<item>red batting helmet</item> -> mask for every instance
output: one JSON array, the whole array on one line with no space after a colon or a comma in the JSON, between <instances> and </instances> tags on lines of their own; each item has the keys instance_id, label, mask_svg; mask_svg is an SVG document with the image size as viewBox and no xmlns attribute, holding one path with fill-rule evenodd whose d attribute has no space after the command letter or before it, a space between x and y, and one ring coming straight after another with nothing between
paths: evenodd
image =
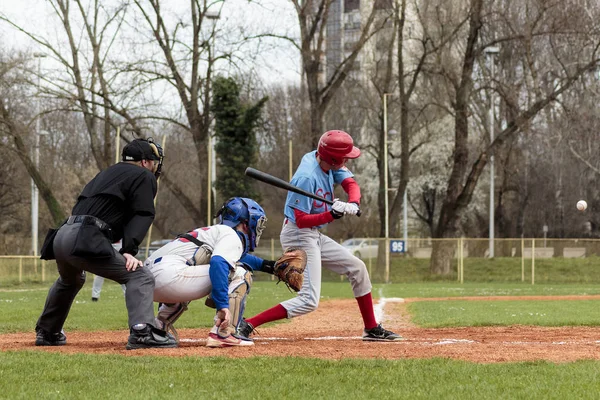
<instances>
[{"instance_id":1,"label":"red batting helmet","mask_svg":"<svg viewBox=\"0 0 600 400\"><path fill-rule=\"evenodd\" d=\"M332 130L324 133L321 137L318 144L317 153L322 160L335 167L342 167L346 159L353 159L360 156L360 150L354 146L352 137L346 132L339 130Z\"/></svg>"}]
</instances>

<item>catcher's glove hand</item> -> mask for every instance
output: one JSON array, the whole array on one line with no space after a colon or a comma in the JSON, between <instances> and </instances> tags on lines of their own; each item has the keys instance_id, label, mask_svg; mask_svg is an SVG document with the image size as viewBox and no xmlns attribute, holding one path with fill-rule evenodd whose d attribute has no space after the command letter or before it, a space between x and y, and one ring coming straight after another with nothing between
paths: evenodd
<instances>
[{"instance_id":1,"label":"catcher's glove hand","mask_svg":"<svg viewBox=\"0 0 600 400\"><path fill-rule=\"evenodd\" d=\"M275 262L273 274L279 278L278 284L282 280L289 289L298 292L301 288L303 284L303 274L306 267L307 260L307 256L304 250L296 248L289 248L284 251L282 256Z\"/></svg>"}]
</instances>

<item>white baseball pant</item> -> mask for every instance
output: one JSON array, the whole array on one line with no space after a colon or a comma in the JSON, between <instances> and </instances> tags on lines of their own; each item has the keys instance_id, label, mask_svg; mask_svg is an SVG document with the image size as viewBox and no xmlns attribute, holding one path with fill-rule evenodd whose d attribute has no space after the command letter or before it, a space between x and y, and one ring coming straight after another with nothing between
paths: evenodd
<instances>
[{"instance_id":1,"label":"white baseball pant","mask_svg":"<svg viewBox=\"0 0 600 400\"><path fill-rule=\"evenodd\" d=\"M355 297L361 297L371 292L372 287L366 266L363 261L353 255L344 247L315 228L298 228L294 222L285 219L283 228L280 235L280 239L283 249L290 247L303 248L307 254L307 264L304 274L303 286L296 297L281 303L288 313L288 318L296 317L316 310L319 303L321 287L322 266L341 275L346 275L351 285Z\"/></svg>"}]
</instances>

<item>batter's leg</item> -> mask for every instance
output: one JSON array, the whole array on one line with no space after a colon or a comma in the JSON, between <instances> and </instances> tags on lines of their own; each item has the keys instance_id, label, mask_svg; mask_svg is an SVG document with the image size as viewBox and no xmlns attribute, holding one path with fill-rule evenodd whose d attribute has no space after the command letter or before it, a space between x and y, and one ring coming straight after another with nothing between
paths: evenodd
<instances>
[{"instance_id":1,"label":"batter's leg","mask_svg":"<svg viewBox=\"0 0 600 400\"><path fill-rule=\"evenodd\" d=\"M304 273L304 280L302 288L298 293L297 297L280 303L288 311L288 318L296 317L313 311L317 309L320 297L322 272L321 265L321 240L322 236L317 229L299 229L294 223L288 222L282 230L280 238L283 249L290 247L297 247L306 251L307 257L307 264Z\"/></svg>"},{"instance_id":2,"label":"batter's leg","mask_svg":"<svg viewBox=\"0 0 600 400\"><path fill-rule=\"evenodd\" d=\"M323 235L321 243L323 262L323 266L339 274L346 275L351 283L354 295L357 301L364 324L363 340L368 341L391 341L402 340L401 336L391 331L384 329L376 320L373 307L373 303L371 291L372 287L366 266L363 261L351 254L348 250L332 239Z\"/></svg>"}]
</instances>

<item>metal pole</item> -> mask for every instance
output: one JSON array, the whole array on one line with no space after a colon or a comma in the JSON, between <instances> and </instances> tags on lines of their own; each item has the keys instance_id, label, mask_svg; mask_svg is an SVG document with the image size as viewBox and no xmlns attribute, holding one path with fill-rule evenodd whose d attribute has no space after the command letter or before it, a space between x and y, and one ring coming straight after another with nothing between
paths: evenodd
<instances>
[{"instance_id":1,"label":"metal pole","mask_svg":"<svg viewBox=\"0 0 600 400\"><path fill-rule=\"evenodd\" d=\"M406 188L403 197L403 233L404 247L404 251L406 252L408 251L407 224L407 192L408 188Z\"/></svg>"},{"instance_id":2,"label":"metal pole","mask_svg":"<svg viewBox=\"0 0 600 400\"><path fill-rule=\"evenodd\" d=\"M208 150L208 162L207 185L207 194L208 198L207 205L207 219L206 226L212 225L212 198L214 194L216 201L216 192L213 188L213 183L216 179L216 158L214 152L214 144L213 139L209 133L207 142ZM209 68L212 68L211 63L214 62L213 55L214 37L216 24L220 17L220 12L207 11L204 15L207 19L211 20L211 32L209 48L208 47L209 55Z\"/></svg>"},{"instance_id":3,"label":"metal pole","mask_svg":"<svg viewBox=\"0 0 600 400\"><path fill-rule=\"evenodd\" d=\"M119 163L121 157L120 156L120 127L117 127L115 143L115 163Z\"/></svg>"},{"instance_id":4,"label":"metal pole","mask_svg":"<svg viewBox=\"0 0 600 400\"><path fill-rule=\"evenodd\" d=\"M532 258L531 269L531 284L534 285L535 281L535 239L532 239L532 243L531 254Z\"/></svg>"},{"instance_id":5,"label":"metal pole","mask_svg":"<svg viewBox=\"0 0 600 400\"><path fill-rule=\"evenodd\" d=\"M37 186L32 177L31 182L31 212L32 234L32 255L37 256L38 254L38 227L39 205L39 200L38 198L39 194ZM40 134L40 101L39 95L36 104L36 128L35 135L34 158L34 163L37 170L39 166L39 148L40 142L39 138ZM38 63L37 67L38 71L37 84L38 92L40 89L41 63L41 58L46 57L46 55L42 53L34 53L33 56L38 59Z\"/></svg>"},{"instance_id":6,"label":"metal pole","mask_svg":"<svg viewBox=\"0 0 600 400\"><path fill-rule=\"evenodd\" d=\"M494 258L494 233L495 205L494 197L495 195L495 184L494 179L495 179L494 156L492 151L490 158L490 200L489 223L489 257ZM490 108L489 112L490 126L490 146L493 142L494 138L494 93L492 88L490 95ZM493 80L495 74L494 69L494 53L490 52L490 72Z\"/></svg>"},{"instance_id":7,"label":"metal pole","mask_svg":"<svg viewBox=\"0 0 600 400\"><path fill-rule=\"evenodd\" d=\"M521 239L521 274L522 282L526 281L525 280L525 254L524 256L525 241L523 237Z\"/></svg>"},{"instance_id":8,"label":"metal pole","mask_svg":"<svg viewBox=\"0 0 600 400\"><path fill-rule=\"evenodd\" d=\"M32 177L31 181L32 195L31 199L32 203L32 213L31 217L32 229L32 255L36 256L38 252L38 222L39 210L38 189ZM39 119L38 117L36 124L35 142L34 149L34 164L37 170L39 163Z\"/></svg>"},{"instance_id":9,"label":"metal pole","mask_svg":"<svg viewBox=\"0 0 600 400\"><path fill-rule=\"evenodd\" d=\"M388 133L387 120L387 93L383 93L383 110L384 140L384 203L385 211L384 209L385 223L385 282L388 284L389 280L390 256L389 251L389 217L388 194L388 142L387 137Z\"/></svg>"},{"instance_id":10,"label":"metal pole","mask_svg":"<svg viewBox=\"0 0 600 400\"><path fill-rule=\"evenodd\" d=\"M206 225L209 226L211 225L211 216L212 184L212 152L211 139L209 134L207 142L207 172L207 218Z\"/></svg>"},{"instance_id":11,"label":"metal pole","mask_svg":"<svg viewBox=\"0 0 600 400\"><path fill-rule=\"evenodd\" d=\"M494 239L495 229L494 225L495 213L495 204L494 200L495 192L495 171L493 150L490 149L490 198L489 221L489 257L494 258ZM492 46L485 49L485 53L489 56L490 64L490 80L491 84L490 97L489 120L490 128L490 148L494 139L494 128L495 124L494 117L494 96L493 83L495 76L495 67L494 56L500 52L500 47Z\"/></svg>"},{"instance_id":12,"label":"metal pole","mask_svg":"<svg viewBox=\"0 0 600 400\"><path fill-rule=\"evenodd\" d=\"M293 174L292 173L293 164L292 153L292 140L289 140L289 181L291 182Z\"/></svg>"},{"instance_id":13,"label":"metal pole","mask_svg":"<svg viewBox=\"0 0 600 400\"><path fill-rule=\"evenodd\" d=\"M214 204L217 204L217 195L216 190L214 184L216 181L216 153L215 149L216 141L216 136L212 136L210 140L211 140L211 152L212 156L211 159L212 163L211 172L211 189L212 199L214 200ZM214 214L211 212L209 223L211 225L213 224L213 220Z\"/></svg>"}]
</instances>

